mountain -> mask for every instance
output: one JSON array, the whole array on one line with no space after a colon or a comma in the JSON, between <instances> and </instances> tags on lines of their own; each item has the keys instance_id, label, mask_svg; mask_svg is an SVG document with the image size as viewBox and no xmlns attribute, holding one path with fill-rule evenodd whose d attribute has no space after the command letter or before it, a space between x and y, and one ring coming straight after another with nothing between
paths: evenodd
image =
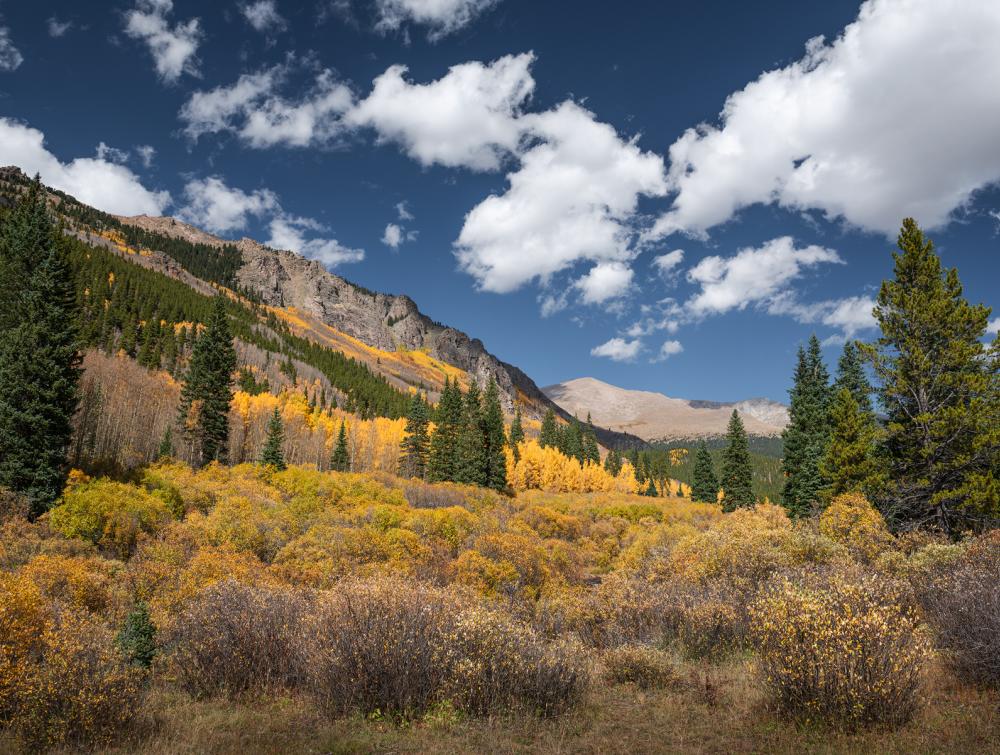
<instances>
[{"instance_id":1,"label":"mountain","mask_svg":"<svg viewBox=\"0 0 1000 755\"><path fill-rule=\"evenodd\" d=\"M314 396L318 392L330 392L338 402L362 412L397 416L408 391L426 391L434 401L446 378L485 385L492 376L497 382L505 410L511 414L518 403L527 418L539 419L550 407L566 420L571 416L551 401L524 372L490 354L480 340L426 317L409 296L373 292L328 271L318 262L287 250L273 249L249 238L226 240L172 217L114 216L95 209L62 192L49 188L49 202L63 223L64 232L92 248L107 251L121 259L181 283L202 296L211 296L223 289L242 304L243 333L237 333L239 351L244 362L266 378L272 389L293 388ZM0 203L9 206L30 181L17 167L0 168ZM629 446L642 444L639 439L601 430L597 436L604 445ZM331 362L331 352L353 363Z\"/></svg>"},{"instance_id":2,"label":"mountain","mask_svg":"<svg viewBox=\"0 0 1000 755\"><path fill-rule=\"evenodd\" d=\"M543 388L544 393L567 412L583 417L590 414L595 425L636 435L646 441L657 441L716 436L725 434L732 409L738 409L749 435L778 436L788 422L788 408L784 405L767 399L759 398L730 403L690 400L668 397L660 393L624 389L589 377L572 380Z\"/></svg>"}]
</instances>

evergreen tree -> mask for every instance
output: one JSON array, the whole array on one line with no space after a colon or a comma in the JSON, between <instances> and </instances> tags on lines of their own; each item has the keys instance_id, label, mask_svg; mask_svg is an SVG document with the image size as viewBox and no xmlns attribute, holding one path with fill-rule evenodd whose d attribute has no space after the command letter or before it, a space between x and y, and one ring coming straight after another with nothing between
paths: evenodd
<instances>
[{"instance_id":1,"label":"evergreen tree","mask_svg":"<svg viewBox=\"0 0 1000 755\"><path fill-rule=\"evenodd\" d=\"M623 463L620 452L616 449L612 448L605 457L604 468L610 475L617 477L621 470Z\"/></svg>"},{"instance_id":2,"label":"evergreen tree","mask_svg":"<svg viewBox=\"0 0 1000 755\"><path fill-rule=\"evenodd\" d=\"M940 259L913 219L905 219L898 239L899 253L895 253L894 279L883 282L874 313L881 329L881 338L864 349L874 366L880 402L887 416L884 444L884 463L889 482L879 503L891 524L898 527L933 526L953 535L967 529L991 526L1000 513L1000 336L988 347L983 342L991 312L987 306L970 304L965 298L956 269L942 270Z\"/></svg>"},{"instance_id":3,"label":"evergreen tree","mask_svg":"<svg viewBox=\"0 0 1000 755\"><path fill-rule=\"evenodd\" d=\"M345 423L342 419L340 426L336 443L331 456L331 470L339 472L350 472L351 462L347 442L347 436Z\"/></svg>"},{"instance_id":4,"label":"evergreen tree","mask_svg":"<svg viewBox=\"0 0 1000 755\"><path fill-rule=\"evenodd\" d=\"M702 441L699 445L696 455L693 473L693 482L691 488L691 496L692 500L701 502L716 503L719 489L719 483L715 472L712 458L706 443Z\"/></svg>"},{"instance_id":5,"label":"evergreen tree","mask_svg":"<svg viewBox=\"0 0 1000 755\"><path fill-rule=\"evenodd\" d=\"M862 351L858 343L853 341L848 341L845 345L838 363L838 369L831 396L835 396L840 390L845 388L850 391L860 411L874 415L871 397L873 390L864 371L864 364Z\"/></svg>"},{"instance_id":6,"label":"evergreen tree","mask_svg":"<svg viewBox=\"0 0 1000 755\"><path fill-rule=\"evenodd\" d=\"M195 341L189 368L181 394L180 419L191 447L195 466L201 466L215 460L225 462L227 458L229 408L233 395L232 389L233 373L236 368L236 355L227 317L225 295L216 295L204 332Z\"/></svg>"},{"instance_id":7,"label":"evergreen tree","mask_svg":"<svg viewBox=\"0 0 1000 755\"><path fill-rule=\"evenodd\" d=\"M283 448L285 435L283 424L279 410L276 406L268 423L266 439L260 459L260 465L273 467L279 471L287 469L284 457Z\"/></svg>"},{"instance_id":8,"label":"evergreen tree","mask_svg":"<svg viewBox=\"0 0 1000 755\"><path fill-rule=\"evenodd\" d=\"M539 445L542 447L559 447L559 430L554 412L551 408L546 411L542 421L539 439Z\"/></svg>"},{"instance_id":9,"label":"evergreen tree","mask_svg":"<svg viewBox=\"0 0 1000 755\"><path fill-rule=\"evenodd\" d=\"M823 493L823 503L827 503L838 495L850 492L860 492L871 498L876 496L882 485L882 466L876 456L876 444L878 436L878 427L872 412L863 410L848 387L842 387L835 395L831 411L832 433L821 467L824 478L829 482Z\"/></svg>"},{"instance_id":10,"label":"evergreen tree","mask_svg":"<svg viewBox=\"0 0 1000 755\"><path fill-rule=\"evenodd\" d=\"M570 424L563 428L560 434L561 436L558 446L559 450L567 456L571 458L575 458L582 465L584 461L584 451L582 425L575 415Z\"/></svg>"},{"instance_id":11,"label":"evergreen tree","mask_svg":"<svg viewBox=\"0 0 1000 755\"><path fill-rule=\"evenodd\" d=\"M436 426L431 438L427 474L429 481L455 481L458 475L458 440L462 426L464 410L461 391L457 381L453 382L447 379L437 407Z\"/></svg>"},{"instance_id":12,"label":"evergreen tree","mask_svg":"<svg viewBox=\"0 0 1000 755\"><path fill-rule=\"evenodd\" d=\"M510 427L509 434L509 443L516 463L520 458L519 444L524 441L525 437L522 422L522 416L519 404L515 411L515 415Z\"/></svg>"},{"instance_id":13,"label":"evergreen tree","mask_svg":"<svg viewBox=\"0 0 1000 755\"><path fill-rule=\"evenodd\" d=\"M486 465L482 397L478 384L473 380L463 401L464 411L458 441L458 465L455 480L462 483L486 486Z\"/></svg>"},{"instance_id":14,"label":"evergreen tree","mask_svg":"<svg viewBox=\"0 0 1000 755\"><path fill-rule=\"evenodd\" d=\"M484 397L482 419L482 433L484 441L483 449L485 486L501 492L507 488L506 459L504 452L505 434L503 411L500 403L498 386L491 375Z\"/></svg>"},{"instance_id":15,"label":"evergreen tree","mask_svg":"<svg viewBox=\"0 0 1000 755\"><path fill-rule=\"evenodd\" d=\"M650 477L646 488L642 494L649 497L658 497L658 492L654 481L652 477Z\"/></svg>"},{"instance_id":16,"label":"evergreen tree","mask_svg":"<svg viewBox=\"0 0 1000 755\"><path fill-rule=\"evenodd\" d=\"M78 318L73 280L64 251L65 239L49 220L43 190L37 178L0 226L0 485L28 497L36 516L49 507L61 494L67 475L67 453L72 431L71 422L77 406L80 369Z\"/></svg>"},{"instance_id":17,"label":"evergreen tree","mask_svg":"<svg viewBox=\"0 0 1000 755\"><path fill-rule=\"evenodd\" d=\"M429 415L427 404L419 394L414 394L409 411L405 430L406 434L401 444L401 451L400 468L402 476L409 477L424 478L426 474L430 441L428 433L429 421Z\"/></svg>"},{"instance_id":18,"label":"evergreen tree","mask_svg":"<svg viewBox=\"0 0 1000 755\"><path fill-rule=\"evenodd\" d=\"M595 431L590 414L588 412L587 423L583 429L582 442L582 451L584 461L588 461L596 464L600 464L600 453Z\"/></svg>"},{"instance_id":19,"label":"evergreen tree","mask_svg":"<svg viewBox=\"0 0 1000 755\"><path fill-rule=\"evenodd\" d=\"M728 427L727 438L728 444L724 452L721 484L724 492L722 504L724 511L730 512L740 507L751 507L756 505L752 487L752 469L747 437L744 426L738 412L734 409Z\"/></svg>"},{"instance_id":20,"label":"evergreen tree","mask_svg":"<svg viewBox=\"0 0 1000 755\"><path fill-rule=\"evenodd\" d=\"M814 334L806 350L799 350L793 386L790 392L790 421L783 433L784 447L783 469L785 476L783 503L790 516L806 516L819 500L821 492L826 484L821 471L821 462L826 451L830 430L830 398L829 375L822 358L820 343Z\"/></svg>"},{"instance_id":21,"label":"evergreen tree","mask_svg":"<svg viewBox=\"0 0 1000 755\"><path fill-rule=\"evenodd\" d=\"M127 616L124 625L116 637L116 643L124 655L131 663L146 668L150 667L156 654L156 628L151 619L147 605L140 602Z\"/></svg>"},{"instance_id":22,"label":"evergreen tree","mask_svg":"<svg viewBox=\"0 0 1000 755\"><path fill-rule=\"evenodd\" d=\"M157 459L163 459L172 458L174 454L172 428L169 424L165 430L158 449Z\"/></svg>"}]
</instances>

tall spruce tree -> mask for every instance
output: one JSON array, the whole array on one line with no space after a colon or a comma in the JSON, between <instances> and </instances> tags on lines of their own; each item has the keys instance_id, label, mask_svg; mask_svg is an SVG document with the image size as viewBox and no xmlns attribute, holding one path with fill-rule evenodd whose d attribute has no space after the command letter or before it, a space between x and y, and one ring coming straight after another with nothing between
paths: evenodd
<instances>
[{"instance_id":1,"label":"tall spruce tree","mask_svg":"<svg viewBox=\"0 0 1000 755\"><path fill-rule=\"evenodd\" d=\"M351 462L347 441L347 435L345 421L341 420L337 438L334 449L331 455L331 470L338 472L350 472Z\"/></svg>"},{"instance_id":2,"label":"tall spruce tree","mask_svg":"<svg viewBox=\"0 0 1000 755\"><path fill-rule=\"evenodd\" d=\"M829 384L829 374L823 361L820 343L814 334L806 350L799 350L793 386L790 392L790 421L783 433L784 447L783 469L785 478L782 501L790 516L806 516L818 502L825 483L821 469L821 462L825 454L830 432L830 410L831 390Z\"/></svg>"},{"instance_id":3,"label":"tall spruce tree","mask_svg":"<svg viewBox=\"0 0 1000 755\"><path fill-rule=\"evenodd\" d=\"M616 477L620 472L623 465L622 457L620 453L616 448L613 448L608 451L604 461L604 469L611 475Z\"/></svg>"},{"instance_id":4,"label":"tall spruce tree","mask_svg":"<svg viewBox=\"0 0 1000 755\"><path fill-rule=\"evenodd\" d=\"M430 439L428 434L429 420L428 406L420 394L414 394L407 417L407 421L405 429L406 434L401 444L400 470L402 475L406 477L425 478L427 471L427 465Z\"/></svg>"},{"instance_id":5,"label":"tall spruce tree","mask_svg":"<svg viewBox=\"0 0 1000 755\"><path fill-rule=\"evenodd\" d=\"M486 486L486 475L485 440L483 422L482 394L477 383L472 381L463 400L463 414L458 439L457 470L455 480L460 483Z\"/></svg>"},{"instance_id":6,"label":"tall spruce tree","mask_svg":"<svg viewBox=\"0 0 1000 755\"><path fill-rule=\"evenodd\" d=\"M485 486L501 492L507 488L506 457L504 453L505 437L504 417L499 397L499 391L495 380L491 377L484 395L482 416L483 452Z\"/></svg>"},{"instance_id":7,"label":"tall spruce tree","mask_svg":"<svg viewBox=\"0 0 1000 755\"><path fill-rule=\"evenodd\" d=\"M195 342L189 367L181 393L180 420L190 446L195 466L202 466L212 461L226 462L228 454L229 410L233 395L232 384L237 361L226 310L226 297L220 294L216 296L205 329Z\"/></svg>"},{"instance_id":8,"label":"tall spruce tree","mask_svg":"<svg viewBox=\"0 0 1000 755\"><path fill-rule=\"evenodd\" d=\"M883 484L882 465L876 455L879 430L872 412L863 410L856 400L853 391L844 386L835 394L831 412L831 437L821 464L821 470L828 486L822 491L821 503L826 504L835 497L844 493L861 492L870 498L877 495Z\"/></svg>"},{"instance_id":9,"label":"tall spruce tree","mask_svg":"<svg viewBox=\"0 0 1000 755\"><path fill-rule=\"evenodd\" d=\"M520 405L515 408L515 415L511 423L509 431L509 443L516 463L520 458L519 444L524 441L525 437L522 421L522 415Z\"/></svg>"},{"instance_id":10,"label":"tall spruce tree","mask_svg":"<svg viewBox=\"0 0 1000 755\"><path fill-rule=\"evenodd\" d=\"M431 437L428 463L427 476L430 481L453 481L457 479L458 471L458 442L464 415L463 397L457 380L453 382L447 379L441 394L436 412L436 427Z\"/></svg>"},{"instance_id":11,"label":"tall spruce tree","mask_svg":"<svg viewBox=\"0 0 1000 755\"><path fill-rule=\"evenodd\" d=\"M983 343L991 310L987 306L970 304L965 298L956 269L943 270L933 246L913 220L904 220L894 258L894 278L883 282L874 313L882 331L879 340L863 349L873 364L881 405L887 416L883 459L889 481L879 503L891 524L900 528L931 526L953 535L965 530L992 526L1000 513L1000 336L989 347Z\"/></svg>"},{"instance_id":12,"label":"tall spruce tree","mask_svg":"<svg viewBox=\"0 0 1000 755\"><path fill-rule=\"evenodd\" d=\"M554 411L551 408L546 411L542 421L539 438L539 445L542 447L558 447L560 443L559 435L560 434Z\"/></svg>"},{"instance_id":13,"label":"tall spruce tree","mask_svg":"<svg viewBox=\"0 0 1000 755\"><path fill-rule=\"evenodd\" d=\"M854 341L847 341L838 362L837 374L831 394L831 401L840 390L845 388L850 391L860 411L874 415L873 406L871 398L873 390L864 369L864 358L860 345Z\"/></svg>"},{"instance_id":14,"label":"tall spruce tree","mask_svg":"<svg viewBox=\"0 0 1000 755\"><path fill-rule=\"evenodd\" d=\"M0 230L0 485L28 497L34 516L49 508L62 492L68 470L67 456L72 430L71 422L77 406L80 363L74 281L66 260L62 235L49 221L44 190L37 177L11 212L4 218Z\"/></svg>"},{"instance_id":15,"label":"tall spruce tree","mask_svg":"<svg viewBox=\"0 0 1000 755\"><path fill-rule=\"evenodd\" d=\"M266 439L260 459L260 465L273 467L280 471L287 468L283 449L285 436L283 424L279 410L276 406L268 423Z\"/></svg>"},{"instance_id":16,"label":"tall spruce tree","mask_svg":"<svg viewBox=\"0 0 1000 755\"><path fill-rule=\"evenodd\" d=\"M753 475L747 437L744 426L738 412L734 409L728 426L727 437L728 444L723 455L723 465L721 482L724 493L722 504L724 511L731 512L740 507L751 507L755 505L755 498L753 492Z\"/></svg>"},{"instance_id":17,"label":"tall spruce tree","mask_svg":"<svg viewBox=\"0 0 1000 755\"><path fill-rule=\"evenodd\" d=\"M712 458L706 443L702 441L699 445L696 453L691 492L692 500L700 502L716 503L719 489L719 483L715 472Z\"/></svg>"},{"instance_id":18,"label":"tall spruce tree","mask_svg":"<svg viewBox=\"0 0 1000 755\"><path fill-rule=\"evenodd\" d=\"M596 432L590 415L588 412L587 422L582 431L582 452L584 461L596 464L600 464L600 456L599 445L596 438Z\"/></svg>"}]
</instances>

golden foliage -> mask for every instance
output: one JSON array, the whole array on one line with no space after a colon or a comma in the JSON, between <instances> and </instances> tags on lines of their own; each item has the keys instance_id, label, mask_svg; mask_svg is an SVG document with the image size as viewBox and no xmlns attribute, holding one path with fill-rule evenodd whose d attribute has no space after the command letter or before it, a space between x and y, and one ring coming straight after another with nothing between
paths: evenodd
<instances>
[{"instance_id":1,"label":"golden foliage","mask_svg":"<svg viewBox=\"0 0 1000 755\"><path fill-rule=\"evenodd\" d=\"M626 459L618 476L611 476L601 465L588 462L582 466L577 460L566 456L553 446L543 447L533 440L525 440L518 445L519 457L516 462L510 448L506 449L507 457L507 480L515 491L538 490L555 493L571 492L580 493L637 493L639 487L630 463Z\"/></svg>"},{"instance_id":2,"label":"golden foliage","mask_svg":"<svg viewBox=\"0 0 1000 755\"><path fill-rule=\"evenodd\" d=\"M821 515L819 521L820 532L825 536L847 547L854 555L867 561L872 561L885 551L891 548L893 539L882 516L861 493L845 493L835 498Z\"/></svg>"}]
</instances>

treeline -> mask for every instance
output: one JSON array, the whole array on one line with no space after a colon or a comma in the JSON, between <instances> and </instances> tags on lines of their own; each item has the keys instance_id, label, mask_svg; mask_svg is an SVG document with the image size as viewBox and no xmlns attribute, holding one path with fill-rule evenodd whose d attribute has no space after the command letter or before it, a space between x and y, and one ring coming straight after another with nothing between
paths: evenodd
<instances>
[{"instance_id":1,"label":"treeline","mask_svg":"<svg viewBox=\"0 0 1000 755\"><path fill-rule=\"evenodd\" d=\"M702 447L707 452L713 474L719 476L728 443L725 437L708 439L692 445L690 441L673 443L667 449L658 444L655 448L625 453L636 468L636 474L645 484L650 477L661 485L665 480L674 479L691 486L695 483L696 462ZM775 439L748 436L749 455L752 472L752 487L754 498L759 501L780 502L784 479L780 456L762 452L755 449L780 447L780 440L775 444Z\"/></svg>"}]
</instances>

